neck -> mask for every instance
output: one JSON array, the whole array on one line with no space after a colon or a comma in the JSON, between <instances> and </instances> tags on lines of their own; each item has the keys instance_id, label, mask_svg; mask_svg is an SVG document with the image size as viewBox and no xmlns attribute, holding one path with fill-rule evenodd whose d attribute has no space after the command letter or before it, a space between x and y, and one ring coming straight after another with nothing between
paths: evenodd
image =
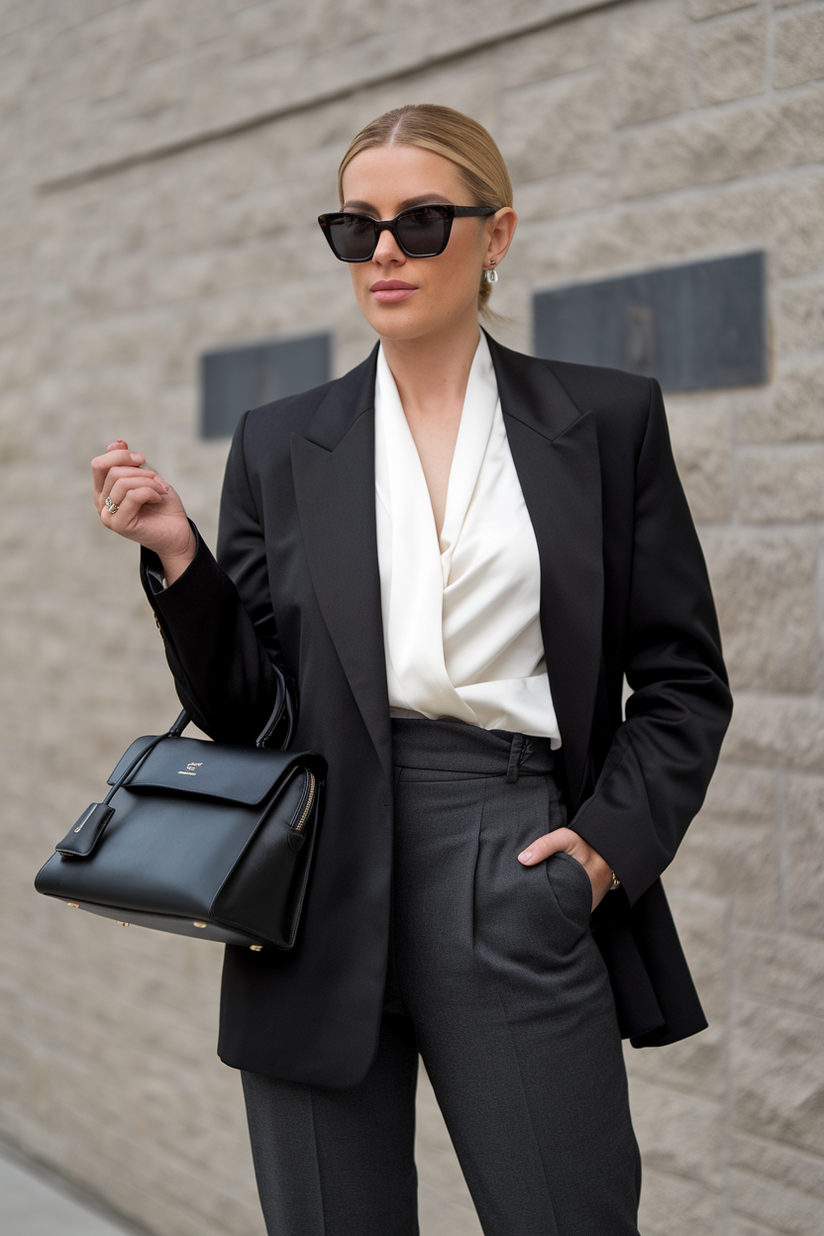
<instances>
[{"instance_id":1,"label":"neck","mask_svg":"<svg viewBox=\"0 0 824 1236\"><path fill-rule=\"evenodd\" d=\"M472 363L479 339L478 317L474 314L458 324L452 330L440 331L436 337L428 335L412 339L381 338L382 347L398 389L402 404L408 416L414 410L420 414L437 416L449 408L462 407Z\"/></svg>"}]
</instances>

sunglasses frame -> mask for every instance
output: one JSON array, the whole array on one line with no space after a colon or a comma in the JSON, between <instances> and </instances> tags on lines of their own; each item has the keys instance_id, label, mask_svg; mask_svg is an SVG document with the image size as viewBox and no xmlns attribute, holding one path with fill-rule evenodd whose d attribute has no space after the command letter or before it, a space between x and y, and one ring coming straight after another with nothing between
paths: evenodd
<instances>
[{"instance_id":1,"label":"sunglasses frame","mask_svg":"<svg viewBox=\"0 0 824 1236\"><path fill-rule=\"evenodd\" d=\"M496 213L499 208L493 207L464 207L438 203L425 203L418 206L408 208L390 220L378 220L358 212L329 212L318 216L318 222L334 255L337 259L351 264L371 261L377 248L381 233L386 230L390 231L396 243L405 256L414 259L436 257L443 253L446 248L451 235L452 222L457 217L486 217ZM403 244L397 230L397 224L403 217L422 209L432 209L444 212L443 217L445 227L443 244L434 252L422 254L411 253ZM358 258L343 258L336 250L329 225L334 221L342 218L355 218L367 221L374 227L374 244L370 253L366 256Z\"/></svg>"}]
</instances>

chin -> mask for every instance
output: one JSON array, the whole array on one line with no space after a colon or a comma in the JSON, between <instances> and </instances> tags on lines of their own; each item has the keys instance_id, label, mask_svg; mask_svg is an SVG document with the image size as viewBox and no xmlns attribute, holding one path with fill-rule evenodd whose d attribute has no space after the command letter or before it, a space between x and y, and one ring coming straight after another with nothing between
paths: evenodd
<instances>
[{"instance_id":1,"label":"chin","mask_svg":"<svg viewBox=\"0 0 824 1236\"><path fill-rule=\"evenodd\" d=\"M438 329L439 323L433 319L431 314L403 311L404 306L400 304L395 306L370 306L371 312L364 315L372 328L382 337L394 339L416 338Z\"/></svg>"},{"instance_id":2,"label":"chin","mask_svg":"<svg viewBox=\"0 0 824 1236\"><path fill-rule=\"evenodd\" d=\"M463 313L444 311L443 305L437 314L422 306L416 306L415 311L399 312L402 306L393 307L381 307L379 312L372 312L364 315L372 328L379 336L388 340L413 340L431 336L436 337L450 334L456 325L463 317ZM375 306L369 306L374 310Z\"/></svg>"}]
</instances>

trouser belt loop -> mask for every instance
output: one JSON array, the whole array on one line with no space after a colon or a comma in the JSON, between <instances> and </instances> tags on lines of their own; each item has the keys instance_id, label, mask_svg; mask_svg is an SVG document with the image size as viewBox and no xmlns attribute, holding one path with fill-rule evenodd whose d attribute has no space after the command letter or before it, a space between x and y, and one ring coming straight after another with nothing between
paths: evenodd
<instances>
[{"instance_id":1,"label":"trouser belt loop","mask_svg":"<svg viewBox=\"0 0 824 1236\"><path fill-rule=\"evenodd\" d=\"M523 734L515 733L512 739L506 776L506 783L513 784L517 782L519 778L520 763L523 757L524 753L525 738Z\"/></svg>"}]
</instances>

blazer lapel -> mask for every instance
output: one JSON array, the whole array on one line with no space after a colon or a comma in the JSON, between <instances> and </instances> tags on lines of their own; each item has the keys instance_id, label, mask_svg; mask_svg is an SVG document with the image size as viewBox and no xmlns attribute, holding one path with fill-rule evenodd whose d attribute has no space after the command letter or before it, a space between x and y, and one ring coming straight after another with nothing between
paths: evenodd
<instances>
[{"instance_id":1,"label":"blazer lapel","mask_svg":"<svg viewBox=\"0 0 824 1236\"><path fill-rule=\"evenodd\" d=\"M303 436L293 433L291 442L292 464L299 518L313 586L324 619L356 701L386 773L391 780L391 733L386 677L376 530L374 454L374 393L377 347L368 360L331 386Z\"/></svg>"},{"instance_id":2,"label":"blazer lapel","mask_svg":"<svg viewBox=\"0 0 824 1236\"><path fill-rule=\"evenodd\" d=\"M546 363L507 350L489 339L509 444L536 536L541 564L541 623L551 689L562 738L566 774L572 802L577 804L584 781L601 659L604 584L603 574L600 464L594 414L580 411Z\"/></svg>"}]
</instances>

